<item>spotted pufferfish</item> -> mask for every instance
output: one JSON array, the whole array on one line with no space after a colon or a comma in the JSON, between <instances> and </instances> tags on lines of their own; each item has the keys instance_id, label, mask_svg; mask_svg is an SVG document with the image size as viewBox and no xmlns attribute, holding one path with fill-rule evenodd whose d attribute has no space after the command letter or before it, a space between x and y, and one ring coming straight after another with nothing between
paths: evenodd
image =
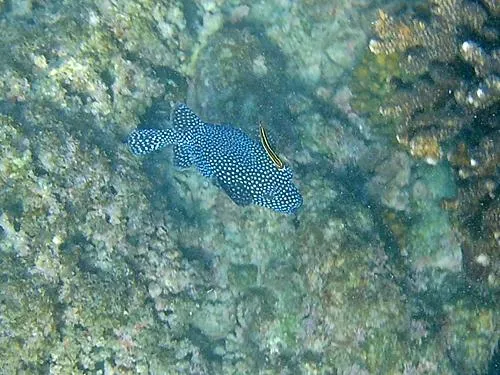
<instances>
[{"instance_id":1,"label":"spotted pufferfish","mask_svg":"<svg viewBox=\"0 0 500 375\"><path fill-rule=\"evenodd\" d=\"M172 118L174 127L165 129L137 129L129 135L127 143L134 155L145 155L170 145L174 146L174 165L180 168L187 168L194 165L203 176L210 178L238 205L244 206L252 204L269 208L280 213L289 214L295 213L302 206L303 198L292 180L293 174L290 168L285 165L271 147L265 129L260 125L260 143L251 138L241 130L229 125L205 123L183 103L175 108Z\"/></svg>"}]
</instances>

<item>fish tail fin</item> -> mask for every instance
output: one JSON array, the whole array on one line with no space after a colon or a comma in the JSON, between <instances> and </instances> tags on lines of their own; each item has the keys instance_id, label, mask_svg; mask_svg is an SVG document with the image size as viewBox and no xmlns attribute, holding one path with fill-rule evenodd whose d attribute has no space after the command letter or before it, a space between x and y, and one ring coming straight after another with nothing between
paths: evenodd
<instances>
[{"instance_id":1,"label":"fish tail fin","mask_svg":"<svg viewBox=\"0 0 500 375\"><path fill-rule=\"evenodd\" d=\"M198 126L205 124L191 109L184 104L179 104L175 109L173 113L173 123L176 128L186 128Z\"/></svg>"},{"instance_id":2,"label":"fish tail fin","mask_svg":"<svg viewBox=\"0 0 500 375\"><path fill-rule=\"evenodd\" d=\"M174 132L170 129L140 129L132 132L127 139L127 144L134 155L145 155L163 148L171 144L175 143Z\"/></svg>"}]
</instances>

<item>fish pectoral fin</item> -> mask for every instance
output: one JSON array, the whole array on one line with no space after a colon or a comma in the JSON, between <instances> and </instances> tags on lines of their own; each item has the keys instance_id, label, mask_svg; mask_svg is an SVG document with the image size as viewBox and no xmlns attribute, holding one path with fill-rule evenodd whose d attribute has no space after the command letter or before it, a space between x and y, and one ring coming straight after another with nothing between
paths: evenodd
<instances>
[{"instance_id":1,"label":"fish pectoral fin","mask_svg":"<svg viewBox=\"0 0 500 375\"><path fill-rule=\"evenodd\" d=\"M220 179L217 179L213 182L222 189L231 199L235 203L240 206L244 206L249 205L253 203L251 196L243 189L236 184L231 183L231 184L227 183Z\"/></svg>"},{"instance_id":2,"label":"fish pectoral fin","mask_svg":"<svg viewBox=\"0 0 500 375\"><path fill-rule=\"evenodd\" d=\"M176 168L183 169L189 168L193 163L191 156L191 151L188 146L181 146L178 145L174 146L174 156L173 161Z\"/></svg>"}]
</instances>

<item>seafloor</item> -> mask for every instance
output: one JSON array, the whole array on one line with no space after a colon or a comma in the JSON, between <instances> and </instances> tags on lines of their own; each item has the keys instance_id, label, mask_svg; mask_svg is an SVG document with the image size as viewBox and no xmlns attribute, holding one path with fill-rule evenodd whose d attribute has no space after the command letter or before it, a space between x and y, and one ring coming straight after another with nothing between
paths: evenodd
<instances>
[{"instance_id":1,"label":"seafloor","mask_svg":"<svg viewBox=\"0 0 500 375\"><path fill-rule=\"evenodd\" d=\"M425 1L339 0L319 1L169 0L0 0L0 374L500 374L500 201L499 197L500 7L497 0L433 0ZM257 206L238 206L220 189L192 169L175 170L170 150L142 158L132 156L123 140L135 127L168 127L169 113L178 102L188 103L205 121L231 123L257 139L259 122L265 123L277 152L293 170L305 203L296 215L285 216Z\"/></svg>"}]
</instances>

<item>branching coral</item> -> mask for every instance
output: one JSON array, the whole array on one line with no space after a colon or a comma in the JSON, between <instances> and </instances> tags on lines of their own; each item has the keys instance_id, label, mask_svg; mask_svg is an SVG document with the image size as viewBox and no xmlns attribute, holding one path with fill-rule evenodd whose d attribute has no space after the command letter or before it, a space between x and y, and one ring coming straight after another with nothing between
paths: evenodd
<instances>
[{"instance_id":1,"label":"branching coral","mask_svg":"<svg viewBox=\"0 0 500 375\"><path fill-rule=\"evenodd\" d=\"M400 66L404 75L400 95L394 96L390 103L379 108L382 115L400 119L400 125L398 131L398 141L407 146L415 156L422 157L430 163L436 163L444 154L440 149L446 141L452 140L462 132L479 127L485 129L497 127L495 119L487 115L494 112L500 99L500 84L498 75L500 71L499 32L493 28L498 21L498 5L494 2L475 3L464 0L435 0L430 3L429 10L430 14L425 21L411 17L396 20L381 10L374 29L378 37L370 42L370 50L376 54L389 54L398 53L402 55Z\"/></svg>"},{"instance_id":2,"label":"branching coral","mask_svg":"<svg viewBox=\"0 0 500 375\"><path fill-rule=\"evenodd\" d=\"M499 245L499 193L500 131L498 118L500 98L500 32L498 28L500 7L497 1L441 0L430 0L425 10L420 9L410 16L402 16L397 19L380 10L375 27L376 38L369 43L370 50L376 55L388 55L399 54L400 58L398 77L392 77L394 93L386 103L379 108L381 116L397 121L397 141L408 148L411 154L434 165L445 156L457 172L459 188L456 198L443 202L443 206L451 211L455 226L461 237L466 272L476 279L487 279L490 285L497 286L500 270L498 254L494 251Z\"/></svg>"},{"instance_id":3,"label":"branching coral","mask_svg":"<svg viewBox=\"0 0 500 375\"><path fill-rule=\"evenodd\" d=\"M423 73L429 70L430 64L434 61L440 61L444 62L452 60L456 57L459 47L455 41L464 28L478 33L482 33L488 14L484 8L477 4L463 0L433 0L430 11L433 15L430 22L425 22L414 18L406 20L397 21L382 11L379 12L379 18L375 25L375 30L380 39L370 41L370 48L374 54L400 52L407 52L413 48L417 49L408 53L404 62L406 69L415 73Z\"/></svg>"}]
</instances>

